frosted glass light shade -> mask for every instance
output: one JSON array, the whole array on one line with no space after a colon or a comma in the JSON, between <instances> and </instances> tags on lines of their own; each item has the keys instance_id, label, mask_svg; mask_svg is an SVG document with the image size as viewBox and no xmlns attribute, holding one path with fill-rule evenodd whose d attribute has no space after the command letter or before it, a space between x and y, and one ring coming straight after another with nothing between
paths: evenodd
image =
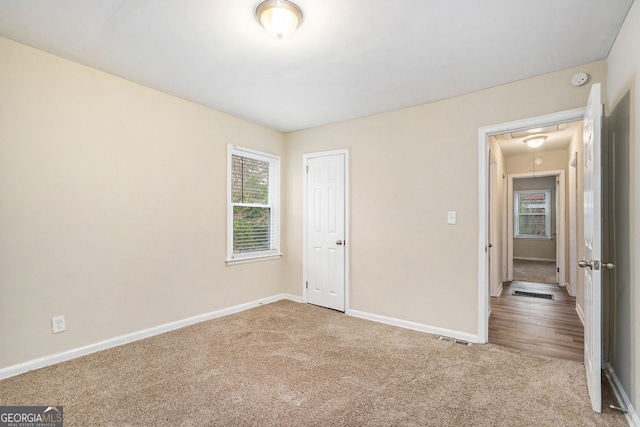
<instances>
[{"instance_id":1,"label":"frosted glass light shade","mask_svg":"<svg viewBox=\"0 0 640 427\"><path fill-rule=\"evenodd\" d=\"M256 17L266 31L279 39L285 38L292 34L302 21L302 11L297 5L287 0L267 0L258 5L256 12Z\"/></svg>"},{"instance_id":2,"label":"frosted glass light shade","mask_svg":"<svg viewBox=\"0 0 640 427\"><path fill-rule=\"evenodd\" d=\"M523 141L530 147L535 148L541 146L544 142L546 138L546 136L538 136L536 137L528 138Z\"/></svg>"}]
</instances>

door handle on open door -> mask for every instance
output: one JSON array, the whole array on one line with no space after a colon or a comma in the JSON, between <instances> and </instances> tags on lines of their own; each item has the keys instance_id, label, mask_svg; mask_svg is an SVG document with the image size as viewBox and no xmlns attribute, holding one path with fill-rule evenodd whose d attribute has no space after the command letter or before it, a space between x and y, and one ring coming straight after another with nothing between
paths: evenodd
<instances>
[{"instance_id":1,"label":"door handle on open door","mask_svg":"<svg viewBox=\"0 0 640 427\"><path fill-rule=\"evenodd\" d=\"M591 269L593 268L592 263L584 260L580 260L578 263L578 266L582 268L587 268L587 267Z\"/></svg>"},{"instance_id":2,"label":"door handle on open door","mask_svg":"<svg viewBox=\"0 0 640 427\"><path fill-rule=\"evenodd\" d=\"M602 267L608 270L612 270L616 268L615 264L608 262L602 264Z\"/></svg>"}]
</instances>

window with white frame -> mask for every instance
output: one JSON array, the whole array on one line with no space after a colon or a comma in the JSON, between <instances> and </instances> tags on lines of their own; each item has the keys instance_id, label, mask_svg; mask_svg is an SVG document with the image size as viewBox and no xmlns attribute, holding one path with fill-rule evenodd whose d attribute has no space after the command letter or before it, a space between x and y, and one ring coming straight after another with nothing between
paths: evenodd
<instances>
[{"instance_id":1,"label":"window with white frame","mask_svg":"<svg viewBox=\"0 0 640 427\"><path fill-rule=\"evenodd\" d=\"M235 146L229 146L228 163L228 246L227 264L239 263L254 260L275 258L280 256L279 227L280 210L279 197L280 157L270 154Z\"/></svg>"},{"instance_id":2,"label":"window with white frame","mask_svg":"<svg viewBox=\"0 0 640 427\"><path fill-rule=\"evenodd\" d=\"M514 191L514 237L521 238L551 238L551 231L550 198L551 192L549 188L542 190L522 190Z\"/></svg>"}]
</instances>

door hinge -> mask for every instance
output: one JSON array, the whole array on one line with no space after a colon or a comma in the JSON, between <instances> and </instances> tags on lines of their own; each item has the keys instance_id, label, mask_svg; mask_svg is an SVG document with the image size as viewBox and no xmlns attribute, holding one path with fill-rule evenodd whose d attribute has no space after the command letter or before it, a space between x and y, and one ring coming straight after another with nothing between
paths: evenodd
<instances>
[{"instance_id":1,"label":"door hinge","mask_svg":"<svg viewBox=\"0 0 640 427\"><path fill-rule=\"evenodd\" d=\"M558 274L560 272L560 268L558 266L557 270Z\"/></svg>"},{"instance_id":2,"label":"door hinge","mask_svg":"<svg viewBox=\"0 0 640 427\"><path fill-rule=\"evenodd\" d=\"M308 289L308 281L306 281L306 289Z\"/></svg>"}]
</instances>

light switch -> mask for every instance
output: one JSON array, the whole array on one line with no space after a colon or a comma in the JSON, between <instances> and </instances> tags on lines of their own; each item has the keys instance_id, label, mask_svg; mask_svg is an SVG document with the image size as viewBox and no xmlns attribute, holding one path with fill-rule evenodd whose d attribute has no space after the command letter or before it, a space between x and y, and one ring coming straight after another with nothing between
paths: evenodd
<instances>
[{"instance_id":1,"label":"light switch","mask_svg":"<svg viewBox=\"0 0 640 427\"><path fill-rule=\"evenodd\" d=\"M447 219L447 223L450 224L456 224L457 218L457 216L456 211L449 211L448 214Z\"/></svg>"}]
</instances>

